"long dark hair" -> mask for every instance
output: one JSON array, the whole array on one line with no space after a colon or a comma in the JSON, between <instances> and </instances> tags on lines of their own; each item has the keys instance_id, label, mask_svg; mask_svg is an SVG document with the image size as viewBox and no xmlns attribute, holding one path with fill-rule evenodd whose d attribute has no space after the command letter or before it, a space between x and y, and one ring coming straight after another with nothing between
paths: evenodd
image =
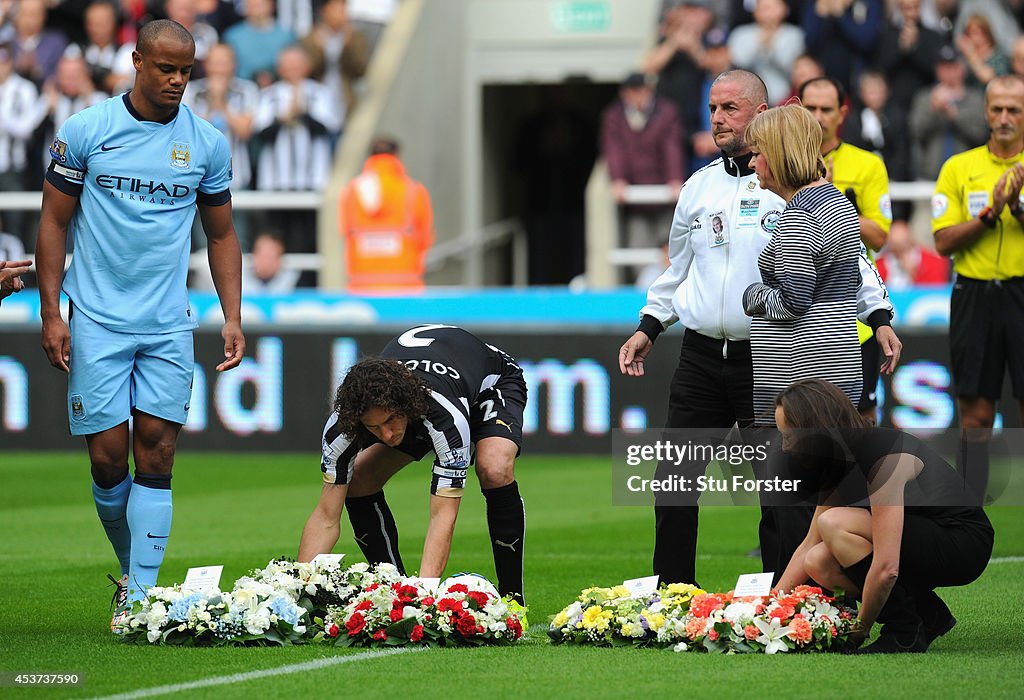
<instances>
[{"instance_id":1,"label":"long dark hair","mask_svg":"<svg viewBox=\"0 0 1024 700\"><path fill-rule=\"evenodd\" d=\"M814 484L819 493L819 502L825 503L841 490L841 485L849 474L853 456L852 450L865 438L872 424L860 414L848 396L833 383L818 379L809 379L795 382L778 394L774 405L783 409L787 426L792 431L789 440L790 465L795 471L799 470L806 484ZM847 505L843 496L840 496L840 504Z\"/></svg>"},{"instance_id":2,"label":"long dark hair","mask_svg":"<svg viewBox=\"0 0 1024 700\"><path fill-rule=\"evenodd\" d=\"M818 379L807 379L793 383L777 395L774 405L783 408L787 424L794 429L807 430L837 429L844 430L858 430L872 427L871 422L860 414L847 395L833 383Z\"/></svg>"}]
</instances>

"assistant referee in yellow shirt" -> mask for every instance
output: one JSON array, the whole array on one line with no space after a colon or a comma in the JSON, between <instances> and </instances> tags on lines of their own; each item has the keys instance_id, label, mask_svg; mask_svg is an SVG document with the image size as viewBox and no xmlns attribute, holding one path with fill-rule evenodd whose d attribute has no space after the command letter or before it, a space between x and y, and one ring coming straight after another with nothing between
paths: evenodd
<instances>
[{"instance_id":1,"label":"assistant referee in yellow shirt","mask_svg":"<svg viewBox=\"0 0 1024 700\"><path fill-rule=\"evenodd\" d=\"M991 133L988 144L953 156L941 168L932 202L933 232L938 253L953 256L956 275L952 294L950 324L951 363L961 422L961 448L957 463L977 498L983 500L988 478L988 445L1005 372L1008 365L1014 393L1024 415L1024 214L1021 190L1024 180L1024 79L1013 75L994 78L986 88L986 117Z\"/></svg>"},{"instance_id":2,"label":"assistant referee in yellow shirt","mask_svg":"<svg viewBox=\"0 0 1024 700\"><path fill-rule=\"evenodd\" d=\"M861 232L861 239L867 249L868 259L873 261L872 253L881 249L887 240L892 218L888 173L883 159L874 153L842 141L838 133L848 113L845 90L841 83L830 77L816 77L800 85L798 95L805 109L811 112L821 127L823 134L821 154L826 164L826 177L833 185L847 196L857 210ZM874 336L870 327L858 321L857 326L862 358L862 392L857 405L858 411L872 422L876 422L877 396L881 362L878 343L868 341Z\"/></svg>"}]
</instances>

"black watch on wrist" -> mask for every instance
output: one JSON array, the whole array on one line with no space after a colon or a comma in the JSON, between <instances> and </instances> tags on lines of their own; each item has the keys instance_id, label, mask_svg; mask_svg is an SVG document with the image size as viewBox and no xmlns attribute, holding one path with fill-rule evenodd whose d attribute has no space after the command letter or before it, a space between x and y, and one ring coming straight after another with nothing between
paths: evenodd
<instances>
[{"instance_id":1,"label":"black watch on wrist","mask_svg":"<svg viewBox=\"0 0 1024 700\"><path fill-rule=\"evenodd\" d=\"M979 212L978 217L981 222L988 228L995 228L996 224L997 218L991 206L987 206Z\"/></svg>"}]
</instances>

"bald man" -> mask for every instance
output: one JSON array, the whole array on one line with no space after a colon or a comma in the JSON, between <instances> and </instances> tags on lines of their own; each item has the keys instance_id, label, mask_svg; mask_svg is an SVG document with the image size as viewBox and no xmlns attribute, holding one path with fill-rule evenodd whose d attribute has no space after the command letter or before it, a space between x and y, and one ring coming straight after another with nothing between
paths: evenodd
<instances>
[{"instance_id":1,"label":"bald man","mask_svg":"<svg viewBox=\"0 0 1024 700\"><path fill-rule=\"evenodd\" d=\"M712 84L708 106L713 137L722 156L692 175L681 189L669 235L669 267L650 287L637 331L619 348L619 367L625 376L643 376L645 359L660 333L679 320L685 327L678 366L671 380L666 429L728 429L737 424L742 428L754 424L750 320L742 308L742 293L750 283L762 281L756 260L772 236L786 201L759 186L744 133L756 115L768 109L767 88L756 74L743 70L726 70ZM698 521L698 492L656 494L654 572L665 582L694 583ZM763 570L776 572L777 579L804 536L813 509L791 507L764 510L760 533ZM874 325L885 326L878 337L886 356L898 362L899 342L888 325L892 308L865 260L858 306L864 318L872 315ZM708 463L695 460L682 464L659 463L658 479L681 474L693 485Z\"/></svg>"},{"instance_id":2,"label":"bald man","mask_svg":"<svg viewBox=\"0 0 1024 700\"><path fill-rule=\"evenodd\" d=\"M112 631L118 632L132 601L140 600L156 581L169 540L172 510L170 483L177 437L189 410L194 362L192 334L197 322L189 307L186 283L193 217L197 204L208 240L210 266L224 313L224 356L218 372L238 366L246 347L240 324L241 256L231 214L231 166L229 146L220 132L179 103L193 66L195 46L191 35L178 23L159 19L142 26L132 58L136 75L133 90L77 113L63 124L50 148L51 163L46 176L37 249L43 345L52 366L69 374L67 404L71 434L86 437L97 512L121 566ZM75 249L70 268L62 279L68 230L74 233ZM62 289L71 300L68 323L61 317L59 303ZM135 456L134 480L128 473L129 449Z\"/></svg>"}]
</instances>

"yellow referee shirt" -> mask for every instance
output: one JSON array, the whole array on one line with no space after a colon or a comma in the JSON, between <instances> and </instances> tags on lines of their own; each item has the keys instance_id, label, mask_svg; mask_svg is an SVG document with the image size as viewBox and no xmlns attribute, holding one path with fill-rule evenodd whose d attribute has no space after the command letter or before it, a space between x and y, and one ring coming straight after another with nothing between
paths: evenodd
<instances>
[{"instance_id":1,"label":"yellow referee shirt","mask_svg":"<svg viewBox=\"0 0 1024 700\"><path fill-rule=\"evenodd\" d=\"M837 147L823 156L827 166L831 168L833 185L846 195L849 189L854 193L859 214L876 223L888 234L891 224L892 214L889 190L889 180L884 161L876 154L841 141ZM870 327L858 321L858 337L862 344L873 336ZM873 262L873 251L867 248L868 259Z\"/></svg>"},{"instance_id":2,"label":"yellow referee shirt","mask_svg":"<svg viewBox=\"0 0 1024 700\"><path fill-rule=\"evenodd\" d=\"M1019 162L1024 162L1024 151L1011 159L997 158L986 145L954 155L947 160L940 171L932 201L932 232L976 218L981 211L992 203L992 192L998 179L1011 167ZM1014 218L1008 205L1001 213L995 228L985 230L976 242L954 254L954 267L957 273L967 277L981 280L1004 279L1024 276L1024 227Z\"/></svg>"},{"instance_id":3,"label":"yellow referee shirt","mask_svg":"<svg viewBox=\"0 0 1024 700\"><path fill-rule=\"evenodd\" d=\"M889 180L884 161L876 154L841 141L838 146L823 157L827 165L831 163L832 181L835 187L845 194L851 188L855 195L859 214L876 223L888 234L891 225L892 213L889 189Z\"/></svg>"}]
</instances>

